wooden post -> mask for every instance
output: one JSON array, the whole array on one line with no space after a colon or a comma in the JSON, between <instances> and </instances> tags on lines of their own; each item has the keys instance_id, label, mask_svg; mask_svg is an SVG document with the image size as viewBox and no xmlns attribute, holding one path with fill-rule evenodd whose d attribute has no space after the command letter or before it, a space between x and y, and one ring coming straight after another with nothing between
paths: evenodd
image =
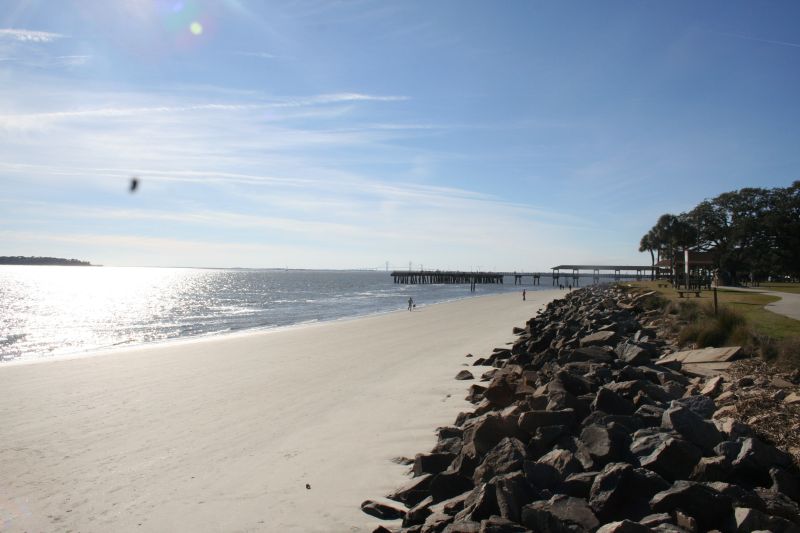
<instances>
[{"instance_id":1,"label":"wooden post","mask_svg":"<svg viewBox=\"0 0 800 533\"><path fill-rule=\"evenodd\" d=\"M714 313L716 317L718 310L717 288L715 285L713 288Z\"/></svg>"}]
</instances>

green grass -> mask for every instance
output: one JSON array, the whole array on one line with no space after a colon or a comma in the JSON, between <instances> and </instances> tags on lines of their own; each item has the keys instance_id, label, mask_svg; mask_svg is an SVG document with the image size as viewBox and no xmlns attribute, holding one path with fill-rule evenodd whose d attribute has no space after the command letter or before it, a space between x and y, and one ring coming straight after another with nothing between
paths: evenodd
<instances>
[{"instance_id":1,"label":"green grass","mask_svg":"<svg viewBox=\"0 0 800 533\"><path fill-rule=\"evenodd\" d=\"M754 334L771 337L778 340L796 337L800 337L800 321L779 315L764 308L766 304L776 301L780 298L755 292L746 292L722 289L717 289L717 296L719 309L729 308L743 315L747 322L754 330ZM657 291L661 297L671 302L693 302L701 306L706 305L713 306L713 292L706 290L702 291L700 297L679 298L677 291L672 288L657 287L658 282L644 281L624 284L627 285ZM691 322L691 317L680 317Z\"/></svg>"},{"instance_id":2,"label":"green grass","mask_svg":"<svg viewBox=\"0 0 800 533\"><path fill-rule=\"evenodd\" d=\"M700 347L711 346L715 347L738 345L753 354L757 354L778 366L791 369L800 369L800 321L779 315L768 310L764 306L779 299L762 293L717 289L718 315L713 314L713 291L701 291L701 297L680 298L676 290L670 287L658 287L658 282L645 281L622 284L640 290L652 290L657 292L656 297L647 299L645 306L649 308L660 308L679 319L675 332L681 345L695 344ZM785 287L790 284L769 284L769 289L762 285L765 290L772 290L773 285Z\"/></svg>"},{"instance_id":3,"label":"green grass","mask_svg":"<svg viewBox=\"0 0 800 533\"><path fill-rule=\"evenodd\" d=\"M772 291L781 292L800 294L800 283L774 282L769 283L762 283L757 287L752 287L757 290L759 289Z\"/></svg>"}]
</instances>

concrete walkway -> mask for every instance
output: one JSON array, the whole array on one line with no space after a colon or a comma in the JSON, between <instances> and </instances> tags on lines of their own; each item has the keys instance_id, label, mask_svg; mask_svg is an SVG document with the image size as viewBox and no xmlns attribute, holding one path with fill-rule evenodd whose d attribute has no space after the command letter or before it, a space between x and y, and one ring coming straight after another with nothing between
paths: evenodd
<instances>
[{"instance_id":1,"label":"concrete walkway","mask_svg":"<svg viewBox=\"0 0 800 533\"><path fill-rule=\"evenodd\" d=\"M718 288L723 289L747 292L756 292L780 298L778 301L765 305L765 309L770 311L796 320L800 320L800 294L772 291L755 288L744 288L738 287L724 286Z\"/></svg>"}]
</instances>

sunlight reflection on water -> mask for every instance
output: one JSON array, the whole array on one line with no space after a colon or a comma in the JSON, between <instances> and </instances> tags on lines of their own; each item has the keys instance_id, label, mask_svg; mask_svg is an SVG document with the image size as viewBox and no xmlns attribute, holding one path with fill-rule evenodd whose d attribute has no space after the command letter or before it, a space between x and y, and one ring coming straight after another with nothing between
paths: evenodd
<instances>
[{"instance_id":1,"label":"sunlight reflection on water","mask_svg":"<svg viewBox=\"0 0 800 533\"><path fill-rule=\"evenodd\" d=\"M471 296L467 285L394 285L386 272L297 271L43 266L0 266L0 360L37 359L110 347L252 328L274 327L403 309L409 296L423 304ZM477 294L518 290L512 286L480 286Z\"/></svg>"}]
</instances>

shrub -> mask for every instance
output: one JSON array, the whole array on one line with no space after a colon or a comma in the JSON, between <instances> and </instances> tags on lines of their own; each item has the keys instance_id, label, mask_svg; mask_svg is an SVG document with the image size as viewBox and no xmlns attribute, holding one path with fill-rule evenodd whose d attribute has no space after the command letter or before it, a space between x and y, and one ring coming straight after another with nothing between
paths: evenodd
<instances>
[{"instance_id":1,"label":"shrub","mask_svg":"<svg viewBox=\"0 0 800 533\"><path fill-rule=\"evenodd\" d=\"M734 344L746 345L750 343L752 337L743 315L729 308L721 308L717 315L713 315L713 310L708 306L702 308L693 302L680 302L678 312L680 316L689 322L680 333L678 339L680 344L685 345L693 341L698 347L716 347Z\"/></svg>"}]
</instances>

